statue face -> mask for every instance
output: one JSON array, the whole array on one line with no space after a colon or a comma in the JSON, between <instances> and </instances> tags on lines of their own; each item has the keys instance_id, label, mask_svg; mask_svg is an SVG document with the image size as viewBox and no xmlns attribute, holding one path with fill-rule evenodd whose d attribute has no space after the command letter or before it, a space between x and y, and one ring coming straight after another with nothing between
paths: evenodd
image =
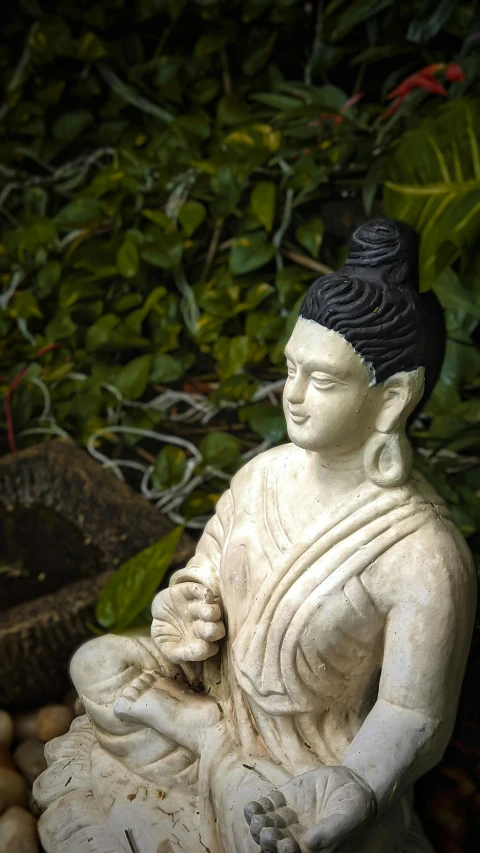
<instances>
[{"instance_id":1,"label":"statue face","mask_svg":"<svg viewBox=\"0 0 480 853\"><path fill-rule=\"evenodd\" d=\"M285 350L288 372L283 401L289 437L293 443L307 450L320 452L329 450L333 453L350 453L361 448L375 428L375 424L382 405L382 395L380 387L371 384L371 375L365 363L348 342L338 333L330 330L313 321L299 318Z\"/></svg>"}]
</instances>

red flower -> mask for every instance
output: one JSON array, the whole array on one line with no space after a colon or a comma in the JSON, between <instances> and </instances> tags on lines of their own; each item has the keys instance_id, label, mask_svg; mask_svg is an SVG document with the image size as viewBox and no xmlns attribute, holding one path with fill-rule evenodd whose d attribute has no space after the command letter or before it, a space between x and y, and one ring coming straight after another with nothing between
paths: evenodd
<instances>
[{"instance_id":1,"label":"red flower","mask_svg":"<svg viewBox=\"0 0 480 853\"><path fill-rule=\"evenodd\" d=\"M394 99L394 104L379 117L380 122L396 112L402 104L409 93L414 90L420 88L438 95L446 97L448 93L444 85L437 79L435 75L444 70L445 77L451 82L462 82L465 78L464 73L460 65L456 62L452 62L447 65L444 63L436 63L426 66L408 77L390 92L386 97L390 100Z\"/></svg>"},{"instance_id":2,"label":"red flower","mask_svg":"<svg viewBox=\"0 0 480 853\"><path fill-rule=\"evenodd\" d=\"M445 69L445 75L450 82L464 82L465 78L465 75L463 70L459 64L455 62L450 62Z\"/></svg>"}]
</instances>

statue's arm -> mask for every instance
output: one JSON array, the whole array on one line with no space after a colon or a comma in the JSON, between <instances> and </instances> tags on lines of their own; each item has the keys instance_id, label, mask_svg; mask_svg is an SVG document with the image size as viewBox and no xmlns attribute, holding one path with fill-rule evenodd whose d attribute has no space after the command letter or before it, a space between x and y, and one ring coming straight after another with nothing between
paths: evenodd
<instances>
[{"instance_id":1,"label":"statue's arm","mask_svg":"<svg viewBox=\"0 0 480 853\"><path fill-rule=\"evenodd\" d=\"M199 583L206 587L218 598L220 591L220 566L223 549L233 521L233 513L234 509L232 492L229 488L221 497L217 504L215 513L206 525L199 541L194 555L187 564L172 575L170 585L188 582Z\"/></svg>"},{"instance_id":2,"label":"statue's arm","mask_svg":"<svg viewBox=\"0 0 480 853\"><path fill-rule=\"evenodd\" d=\"M215 515L207 523L194 555L185 567L175 572L171 579L169 587L160 591L153 600L151 634L154 643L168 661L175 664L204 661L218 652L218 641L226 635L220 591L220 566L224 547L233 519L233 501L230 489L218 501Z\"/></svg>"},{"instance_id":3,"label":"statue's arm","mask_svg":"<svg viewBox=\"0 0 480 853\"><path fill-rule=\"evenodd\" d=\"M452 731L472 631L475 597L475 581L470 561L451 536L440 527L438 523L417 538L409 537L385 558L370 586L377 600L388 608L382 671L377 701L346 753L344 764L362 777L373 788L380 811L440 760Z\"/></svg>"}]
</instances>

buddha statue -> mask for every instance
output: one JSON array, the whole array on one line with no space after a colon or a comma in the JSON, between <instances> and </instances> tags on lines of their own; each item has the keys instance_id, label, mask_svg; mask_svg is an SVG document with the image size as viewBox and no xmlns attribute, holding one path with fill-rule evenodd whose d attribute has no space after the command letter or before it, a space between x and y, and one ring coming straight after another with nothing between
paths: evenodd
<instances>
[{"instance_id":1,"label":"buddha statue","mask_svg":"<svg viewBox=\"0 0 480 853\"><path fill-rule=\"evenodd\" d=\"M339 271L322 277L309 288L285 351L288 370L283 403L290 442L257 455L235 474L201 537L195 555L153 599L151 634L108 635L90 640L73 657L70 674L87 711L65 735L46 744L47 769L36 782L33 796L43 811L39 832L46 853L314 853L322 850L362 853L427 853L432 850L412 806L413 783L439 761L451 734L472 630L476 595L472 559L442 500L413 468L405 427L436 381L442 361L443 331L435 298L418 293L416 235L404 224L384 219L371 221L354 232L348 257Z\"/></svg>"}]
</instances>

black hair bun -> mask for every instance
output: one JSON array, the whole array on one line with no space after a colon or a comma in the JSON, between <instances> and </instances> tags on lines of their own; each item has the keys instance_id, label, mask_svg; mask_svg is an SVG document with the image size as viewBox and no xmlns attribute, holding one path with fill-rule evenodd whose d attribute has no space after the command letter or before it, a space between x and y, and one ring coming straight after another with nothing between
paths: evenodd
<instances>
[{"instance_id":1,"label":"black hair bun","mask_svg":"<svg viewBox=\"0 0 480 853\"><path fill-rule=\"evenodd\" d=\"M355 230L349 242L349 254L339 272L374 282L381 282L385 285L411 289L418 292L419 287L418 274L418 237L414 229L405 223L392 219L381 218L369 221Z\"/></svg>"}]
</instances>

